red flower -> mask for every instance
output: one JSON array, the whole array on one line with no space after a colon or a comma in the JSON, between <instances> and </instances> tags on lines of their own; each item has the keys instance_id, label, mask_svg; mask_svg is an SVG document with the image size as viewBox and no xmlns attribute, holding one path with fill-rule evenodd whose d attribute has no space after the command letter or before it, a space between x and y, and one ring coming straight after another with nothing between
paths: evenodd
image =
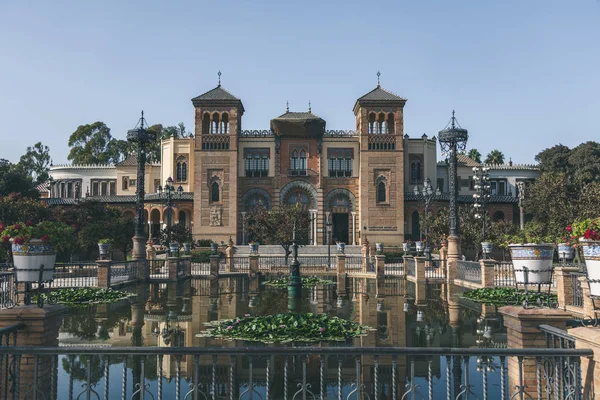
<instances>
[{"instance_id":1,"label":"red flower","mask_svg":"<svg viewBox=\"0 0 600 400\"><path fill-rule=\"evenodd\" d=\"M14 229L19 230L22 228L21 224L18 224L18 223L14 225Z\"/></svg>"},{"instance_id":2,"label":"red flower","mask_svg":"<svg viewBox=\"0 0 600 400\"><path fill-rule=\"evenodd\" d=\"M25 238L23 236L19 236L14 238L14 244L21 245L23 245L25 241Z\"/></svg>"},{"instance_id":3,"label":"red flower","mask_svg":"<svg viewBox=\"0 0 600 400\"><path fill-rule=\"evenodd\" d=\"M2 237L2 243L8 243L10 239L11 238L7 235L6 235Z\"/></svg>"},{"instance_id":4,"label":"red flower","mask_svg":"<svg viewBox=\"0 0 600 400\"><path fill-rule=\"evenodd\" d=\"M568 225L566 228L566 229L568 232L572 232L572 228L571 225Z\"/></svg>"},{"instance_id":5,"label":"red flower","mask_svg":"<svg viewBox=\"0 0 600 400\"><path fill-rule=\"evenodd\" d=\"M25 224L26 227L29 227L33 225L31 221L29 220L27 220Z\"/></svg>"},{"instance_id":6,"label":"red flower","mask_svg":"<svg viewBox=\"0 0 600 400\"><path fill-rule=\"evenodd\" d=\"M42 236L41 239L43 243L47 243L51 240L50 239L49 235L45 234L47 235Z\"/></svg>"},{"instance_id":7,"label":"red flower","mask_svg":"<svg viewBox=\"0 0 600 400\"><path fill-rule=\"evenodd\" d=\"M3 231L5 228L4 224L0 223L0 231Z\"/></svg>"}]
</instances>

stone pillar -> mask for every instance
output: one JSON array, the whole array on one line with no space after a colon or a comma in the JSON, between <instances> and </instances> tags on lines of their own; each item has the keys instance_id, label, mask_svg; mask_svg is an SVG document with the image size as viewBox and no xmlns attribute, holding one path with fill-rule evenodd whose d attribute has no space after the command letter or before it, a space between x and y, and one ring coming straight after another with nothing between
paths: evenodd
<instances>
[{"instance_id":1,"label":"stone pillar","mask_svg":"<svg viewBox=\"0 0 600 400\"><path fill-rule=\"evenodd\" d=\"M252 277L257 276L259 271L259 255L253 254L251 254L247 257L249 257L249 275Z\"/></svg>"},{"instance_id":2,"label":"stone pillar","mask_svg":"<svg viewBox=\"0 0 600 400\"><path fill-rule=\"evenodd\" d=\"M192 255L184 255L182 258L184 259L185 265L185 276L187 277L191 277L192 275L191 256Z\"/></svg>"},{"instance_id":3,"label":"stone pillar","mask_svg":"<svg viewBox=\"0 0 600 400\"><path fill-rule=\"evenodd\" d=\"M490 259L480 259L481 277L481 286L484 287L490 288L495 286L495 261Z\"/></svg>"},{"instance_id":4,"label":"stone pillar","mask_svg":"<svg viewBox=\"0 0 600 400\"><path fill-rule=\"evenodd\" d=\"M111 282L111 278L110 274L111 268L111 260L97 260L97 288L110 288Z\"/></svg>"},{"instance_id":5,"label":"stone pillar","mask_svg":"<svg viewBox=\"0 0 600 400\"><path fill-rule=\"evenodd\" d=\"M579 327L571 329L567 332L575 338L575 347L578 349L592 349L594 354L592 358L585 357L581 357L581 380L583 388L583 399L590 399L595 398L595 393L600 393L600 329L596 327L589 327Z\"/></svg>"},{"instance_id":6,"label":"stone pillar","mask_svg":"<svg viewBox=\"0 0 600 400\"><path fill-rule=\"evenodd\" d=\"M336 255L337 277L337 288L339 292L346 292L346 255L341 253Z\"/></svg>"},{"instance_id":7,"label":"stone pillar","mask_svg":"<svg viewBox=\"0 0 600 400\"><path fill-rule=\"evenodd\" d=\"M35 306L18 306L11 309L0 310L0 329L21 323L25 324L25 328L17 332L17 346L35 346L58 347L58 334L63 318L63 314L67 312L67 308L60 305L50 305L43 308ZM28 398L33 398L30 392L34 379L34 366L35 356L31 354L22 355L20 367L19 395L21 399ZM38 399L41 393L45 394L47 398L56 398L56 393L51 393L53 374L51 357L40 357L38 361Z\"/></svg>"},{"instance_id":8,"label":"stone pillar","mask_svg":"<svg viewBox=\"0 0 600 400\"><path fill-rule=\"evenodd\" d=\"M425 270L426 264L426 258L421 256L416 256L415 258L414 256L415 266L415 277L418 282L425 282L426 278Z\"/></svg>"},{"instance_id":9,"label":"stone pillar","mask_svg":"<svg viewBox=\"0 0 600 400\"><path fill-rule=\"evenodd\" d=\"M168 279L172 281L176 281L178 277L177 274L177 270L179 259L178 257L168 257L167 261L168 265Z\"/></svg>"},{"instance_id":10,"label":"stone pillar","mask_svg":"<svg viewBox=\"0 0 600 400\"><path fill-rule=\"evenodd\" d=\"M377 254L375 257L376 263L376 273L377 277L384 277L385 275L385 255L381 254Z\"/></svg>"},{"instance_id":11,"label":"stone pillar","mask_svg":"<svg viewBox=\"0 0 600 400\"><path fill-rule=\"evenodd\" d=\"M403 258L403 259L404 276L405 280L409 273L409 267L408 269L409 260L412 260L413 258L412 256L408 256L404 255Z\"/></svg>"},{"instance_id":12,"label":"stone pillar","mask_svg":"<svg viewBox=\"0 0 600 400\"><path fill-rule=\"evenodd\" d=\"M565 309L568 299L572 299L573 294L572 289L570 272L577 272L580 268L576 267L558 266L554 268L554 276L556 277L557 289L558 304L561 309Z\"/></svg>"},{"instance_id":13,"label":"stone pillar","mask_svg":"<svg viewBox=\"0 0 600 400\"><path fill-rule=\"evenodd\" d=\"M218 277L219 275L219 255L211 255L209 256L210 264L210 273L211 277Z\"/></svg>"},{"instance_id":14,"label":"stone pillar","mask_svg":"<svg viewBox=\"0 0 600 400\"><path fill-rule=\"evenodd\" d=\"M351 213L352 219L352 245L356 245L356 212L352 211Z\"/></svg>"},{"instance_id":15,"label":"stone pillar","mask_svg":"<svg viewBox=\"0 0 600 400\"><path fill-rule=\"evenodd\" d=\"M242 245L248 244L246 242L246 212L244 211L245 212L241 212L242 220Z\"/></svg>"},{"instance_id":16,"label":"stone pillar","mask_svg":"<svg viewBox=\"0 0 600 400\"><path fill-rule=\"evenodd\" d=\"M313 217L312 221L313 231L313 244L315 247L318 243L317 241L318 225L317 219L318 215L318 210L313 210Z\"/></svg>"},{"instance_id":17,"label":"stone pillar","mask_svg":"<svg viewBox=\"0 0 600 400\"><path fill-rule=\"evenodd\" d=\"M448 284L453 284L454 280L457 275L457 261L459 260L461 251L460 248L460 236L449 236L448 239L448 248L446 260L447 269L446 273L446 277Z\"/></svg>"},{"instance_id":18,"label":"stone pillar","mask_svg":"<svg viewBox=\"0 0 600 400\"><path fill-rule=\"evenodd\" d=\"M573 318L570 314L561 310L546 308L536 308L526 309L520 306L504 306L498 310L504 317L504 324L507 329L507 336L508 348L516 349L531 348L546 348L546 340L545 333L539 330L539 325L543 324L552 326L561 329L566 329L566 321ZM520 382L519 375L519 366L517 357L508 357L508 387L513 388L518 385L526 385L525 389L525 396L531 398L537 398L537 367L535 358L523 358L523 382Z\"/></svg>"}]
</instances>

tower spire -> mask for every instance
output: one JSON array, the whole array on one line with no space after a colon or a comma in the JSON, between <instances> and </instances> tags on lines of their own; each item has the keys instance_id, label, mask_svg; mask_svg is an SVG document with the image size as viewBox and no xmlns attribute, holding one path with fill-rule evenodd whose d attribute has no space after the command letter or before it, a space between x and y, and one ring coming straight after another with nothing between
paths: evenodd
<instances>
[{"instance_id":1,"label":"tower spire","mask_svg":"<svg viewBox=\"0 0 600 400\"><path fill-rule=\"evenodd\" d=\"M381 74L379 70L377 73L377 86L380 87L380 78Z\"/></svg>"},{"instance_id":2,"label":"tower spire","mask_svg":"<svg viewBox=\"0 0 600 400\"><path fill-rule=\"evenodd\" d=\"M218 72L218 85L220 88L221 84L221 76L222 74L220 70Z\"/></svg>"},{"instance_id":3,"label":"tower spire","mask_svg":"<svg viewBox=\"0 0 600 400\"><path fill-rule=\"evenodd\" d=\"M311 102L309 99L308 108L308 112L311 113L312 113L311 108Z\"/></svg>"},{"instance_id":4,"label":"tower spire","mask_svg":"<svg viewBox=\"0 0 600 400\"><path fill-rule=\"evenodd\" d=\"M286 101L286 113L289 113L289 101Z\"/></svg>"}]
</instances>

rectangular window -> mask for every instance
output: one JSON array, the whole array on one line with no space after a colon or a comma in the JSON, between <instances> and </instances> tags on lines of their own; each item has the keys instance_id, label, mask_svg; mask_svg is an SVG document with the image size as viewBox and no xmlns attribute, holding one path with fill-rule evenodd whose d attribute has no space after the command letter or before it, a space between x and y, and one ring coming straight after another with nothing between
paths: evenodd
<instances>
[{"instance_id":1,"label":"rectangular window","mask_svg":"<svg viewBox=\"0 0 600 400\"><path fill-rule=\"evenodd\" d=\"M498 195L503 196L506 194L506 182L502 181L499 181L498 184Z\"/></svg>"},{"instance_id":2,"label":"rectangular window","mask_svg":"<svg viewBox=\"0 0 600 400\"><path fill-rule=\"evenodd\" d=\"M444 193L444 179L442 178L438 178L437 181L437 186L440 192L443 193Z\"/></svg>"},{"instance_id":3,"label":"rectangular window","mask_svg":"<svg viewBox=\"0 0 600 400\"><path fill-rule=\"evenodd\" d=\"M104 196L108 195L107 190L107 182L102 182L101 185L101 195Z\"/></svg>"},{"instance_id":4,"label":"rectangular window","mask_svg":"<svg viewBox=\"0 0 600 400\"><path fill-rule=\"evenodd\" d=\"M491 181L490 184L491 189L490 192L491 195L497 195L497 182L495 181Z\"/></svg>"},{"instance_id":5,"label":"rectangular window","mask_svg":"<svg viewBox=\"0 0 600 400\"><path fill-rule=\"evenodd\" d=\"M116 182L112 181L109 184L109 195L112 196L116 195L115 186L116 186Z\"/></svg>"},{"instance_id":6,"label":"rectangular window","mask_svg":"<svg viewBox=\"0 0 600 400\"><path fill-rule=\"evenodd\" d=\"M73 184L70 182L68 182L67 185L67 196L68 198L72 198L73 196Z\"/></svg>"},{"instance_id":7,"label":"rectangular window","mask_svg":"<svg viewBox=\"0 0 600 400\"><path fill-rule=\"evenodd\" d=\"M129 178L126 176L125 175L122 179L122 190L127 190L129 185Z\"/></svg>"},{"instance_id":8,"label":"rectangular window","mask_svg":"<svg viewBox=\"0 0 600 400\"><path fill-rule=\"evenodd\" d=\"M470 190L474 190L476 189L474 187L475 183L472 176L470 176L469 179L469 188Z\"/></svg>"},{"instance_id":9,"label":"rectangular window","mask_svg":"<svg viewBox=\"0 0 600 400\"><path fill-rule=\"evenodd\" d=\"M129 184L129 186L134 187L136 186L136 180L134 179L130 179Z\"/></svg>"},{"instance_id":10,"label":"rectangular window","mask_svg":"<svg viewBox=\"0 0 600 400\"><path fill-rule=\"evenodd\" d=\"M92 185L92 196L98 196L99 194L99 183L97 182L93 182Z\"/></svg>"}]
</instances>

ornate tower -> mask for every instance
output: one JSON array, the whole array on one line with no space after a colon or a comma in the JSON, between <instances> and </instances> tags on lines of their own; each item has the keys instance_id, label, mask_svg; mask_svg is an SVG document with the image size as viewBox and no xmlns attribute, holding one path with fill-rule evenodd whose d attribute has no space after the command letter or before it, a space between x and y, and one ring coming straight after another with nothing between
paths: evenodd
<instances>
[{"instance_id":1,"label":"ornate tower","mask_svg":"<svg viewBox=\"0 0 600 400\"><path fill-rule=\"evenodd\" d=\"M379 78L377 87L357 100L354 107L357 131L359 135L360 145L359 206L360 213L359 220L361 235L368 235L370 242L380 241L389 244L401 244L404 240L404 184L403 109L406 99L385 90L379 85Z\"/></svg>"},{"instance_id":2,"label":"ornate tower","mask_svg":"<svg viewBox=\"0 0 600 400\"><path fill-rule=\"evenodd\" d=\"M235 238L237 230L237 204L238 184L237 163L238 137L241 127L241 118L244 112L242 101L221 87L219 71L219 83L217 87L203 94L192 99L195 110L195 132L194 197L194 224L193 231L194 239L210 239L227 242L230 236Z\"/></svg>"}]
</instances>

